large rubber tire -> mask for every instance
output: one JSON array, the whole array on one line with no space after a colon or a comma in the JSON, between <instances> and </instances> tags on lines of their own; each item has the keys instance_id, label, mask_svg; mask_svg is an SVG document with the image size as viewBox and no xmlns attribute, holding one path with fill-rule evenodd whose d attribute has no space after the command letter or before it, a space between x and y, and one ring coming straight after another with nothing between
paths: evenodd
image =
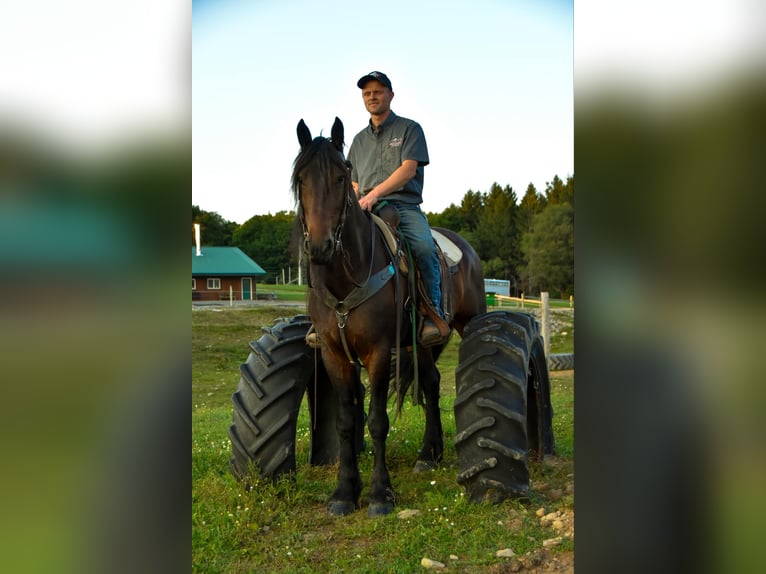
<instances>
[{"instance_id":1,"label":"large rubber tire","mask_svg":"<svg viewBox=\"0 0 766 574\"><path fill-rule=\"evenodd\" d=\"M250 343L250 353L246 362L240 366L240 377L237 390L232 397L234 409L229 435L232 446L230 469L237 479L244 480L253 466L262 478L274 479L296 470L296 439L297 421L303 397L307 394L311 425L309 463L313 465L333 464L338 461L339 452L336 425L337 400L319 353L306 344L305 338L312 322L306 314L293 317L277 319L271 327L264 327L262 336L256 341ZM364 388L357 374L360 410L357 414L357 449L363 449L364 416L363 405Z\"/></svg>"},{"instance_id":2,"label":"large rubber tire","mask_svg":"<svg viewBox=\"0 0 766 574\"><path fill-rule=\"evenodd\" d=\"M549 370L554 371L570 370L574 369L574 353L564 353L562 354L551 354L549 357Z\"/></svg>"},{"instance_id":3,"label":"large rubber tire","mask_svg":"<svg viewBox=\"0 0 766 574\"><path fill-rule=\"evenodd\" d=\"M256 341L250 343L250 353L246 363L241 365L238 388L232 397L234 407L232 424L229 429L229 436L232 444L231 471L239 480L244 479L254 464L262 477L273 478L285 473L296 471L295 455L296 424L301 403L314 369L311 350L305 342L305 337L311 324L308 316L297 316L290 319L277 319L272 327L264 327L262 336Z\"/></svg>"},{"instance_id":4,"label":"large rubber tire","mask_svg":"<svg viewBox=\"0 0 766 574\"><path fill-rule=\"evenodd\" d=\"M529 457L541 460L545 455L555 455L555 440L553 430L553 411L550 396L550 381L543 340L539 332L534 335L530 355L527 391L527 426L529 442Z\"/></svg>"},{"instance_id":5,"label":"large rubber tire","mask_svg":"<svg viewBox=\"0 0 766 574\"><path fill-rule=\"evenodd\" d=\"M456 423L455 442L459 465L458 482L465 487L471 500L498 502L506 498L527 498L529 491L529 457L553 454L552 411L550 406L548 373L538 326L535 318L522 312L496 311L476 316L465 328L459 350L459 363L456 373L456 398L454 407Z\"/></svg>"}]
</instances>

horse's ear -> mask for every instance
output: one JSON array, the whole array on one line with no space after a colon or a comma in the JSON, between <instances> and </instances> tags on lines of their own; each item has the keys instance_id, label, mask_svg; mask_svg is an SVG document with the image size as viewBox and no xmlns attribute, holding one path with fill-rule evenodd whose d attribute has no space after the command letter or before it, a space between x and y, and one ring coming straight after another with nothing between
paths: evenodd
<instances>
[{"instance_id":1,"label":"horse's ear","mask_svg":"<svg viewBox=\"0 0 766 574\"><path fill-rule=\"evenodd\" d=\"M302 149L306 147L312 140L311 134L309 129L302 118L297 125L297 132L298 140Z\"/></svg>"},{"instance_id":2,"label":"horse's ear","mask_svg":"<svg viewBox=\"0 0 766 574\"><path fill-rule=\"evenodd\" d=\"M344 144L344 128L342 123L340 119L336 117L333 125L331 131L331 140L337 149L342 153Z\"/></svg>"}]
</instances>

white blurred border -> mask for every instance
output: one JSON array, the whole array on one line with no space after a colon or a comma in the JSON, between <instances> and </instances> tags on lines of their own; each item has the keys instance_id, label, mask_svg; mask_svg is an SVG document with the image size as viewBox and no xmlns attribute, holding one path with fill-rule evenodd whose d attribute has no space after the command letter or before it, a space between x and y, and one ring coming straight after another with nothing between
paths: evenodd
<instances>
[{"instance_id":1,"label":"white blurred border","mask_svg":"<svg viewBox=\"0 0 766 574\"><path fill-rule=\"evenodd\" d=\"M131 2L76 0L65 2L32 0L25 2L5 3L0 15L0 120L35 126L71 145L91 146L161 125L180 122L182 117L188 114L190 54L191 2L176 0L139 0Z\"/></svg>"},{"instance_id":2,"label":"white blurred border","mask_svg":"<svg viewBox=\"0 0 766 574\"><path fill-rule=\"evenodd\" d=\"M589 89L604 83L628 81L649 91L688 88L737 72L759 68L763 71L766 51L766 3L756 0L650 0L642 2L613 2L605 0L578 0L575 5L575 82L578 89Z\"/></svg>"}]
</instances>

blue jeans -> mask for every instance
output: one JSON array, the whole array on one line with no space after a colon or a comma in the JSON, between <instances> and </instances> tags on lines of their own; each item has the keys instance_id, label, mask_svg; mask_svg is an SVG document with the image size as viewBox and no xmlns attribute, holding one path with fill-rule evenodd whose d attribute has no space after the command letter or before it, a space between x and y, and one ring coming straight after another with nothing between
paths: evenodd
<instances>
[{"instance_id":1,"label":"blue jeans","mask_svg":"<svg viewBox=\"0 0 766 574\"><path fill-rule=\"evenodd\" d=\"M431 299L432 304L443 317L441 306L440 265L437 253L428 222L419 205L389 200L389 204L396 208L400 216L400 229L407 240L421 275L425 288Z\"/></svg>"}]
</instances>

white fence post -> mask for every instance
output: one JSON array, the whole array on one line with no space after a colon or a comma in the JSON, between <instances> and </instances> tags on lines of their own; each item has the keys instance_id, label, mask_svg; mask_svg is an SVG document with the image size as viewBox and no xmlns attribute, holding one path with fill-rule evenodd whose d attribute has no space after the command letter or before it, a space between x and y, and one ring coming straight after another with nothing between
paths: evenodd
<instances>
[{"instance_id":1,"label":"white fence post","mask_svg":"<svg viewBox=\"0 0 766 574\"><path fill-rule=\"evenodd\" d=\"M549 293L545 291L541 292L541 320L542 336L544 344L544 351L547 362L550 355L550 320L549 297Z\"/></svg>"},{"instance_id":2,"label":"white fence post","mask_svg":"<svg viewBox=\"0 0 766 574\"><path fill-rule=\"evenodd\" d=\"M229 289L229 300L230 306L233 306L233 288L230 284Z\"/></svg>"},{"instance_id":3,"label":"white fence post","mask_svg":"<svg viewBox=\"0 0 766 574\"><path fill-rule=\"evenodd\" d=\"M301 286L303 285L302 280L302 255L303 249L299 247L298 258L298 285Z\"/></svg>"}]
</instances>

